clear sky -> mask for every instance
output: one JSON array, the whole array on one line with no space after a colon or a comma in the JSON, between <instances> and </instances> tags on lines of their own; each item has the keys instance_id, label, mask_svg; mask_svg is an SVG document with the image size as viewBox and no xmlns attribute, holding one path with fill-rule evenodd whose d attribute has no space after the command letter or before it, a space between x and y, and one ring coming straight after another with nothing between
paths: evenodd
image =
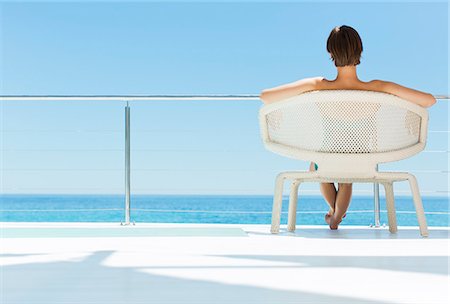
<instances>
[{"instance_id":1,"label":"clear sky","mask_svg":"<svg viewBox=\"0 0 450 304\"><path fill-rule=\"evenodd\" d=\"M312 2L298 1L232 2L228 1L136 2L0 2L0 94L257 94L263 89L313 76L335 77L336 71L325 49L326 40L333 27L344 24L354 27L362 37L364 49L358 72L361 80L383 79L435 94L448 94L449 50L448 27L449 6L447 2ZM264 150L259 135L257 114L260 104L255 101L159 101L132 103L132 193L209 194L272 194L275 174L281 170L306 169L307 163L285 159ZM6 102L1 103L2 193L123 193L123 146L124 102ZM448 149L448 102L440 101L430 111L431 118L428 151L405 161L383 165L380 169L416 171L423 192L444 195L448 188L448 174L422 171L448 171L448 153L434 152ZM355 186L355 193L368 194L369 185ZM318 185L304 185L306 193L318 193ZM397 186L401 192L407 189L406 184Z\"/></svg>"}]
</instances>

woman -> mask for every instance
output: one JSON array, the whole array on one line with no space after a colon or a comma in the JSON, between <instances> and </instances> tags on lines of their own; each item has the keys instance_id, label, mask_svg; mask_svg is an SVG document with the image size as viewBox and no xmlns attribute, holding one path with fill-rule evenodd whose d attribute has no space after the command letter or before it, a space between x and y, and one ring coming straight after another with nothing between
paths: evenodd
<instances>
[{"instance_id":1,"label":"woman","mask_svg":"<svg viewBox=\"0 0 450 304\"><path fill-rule=\"evenodd\" d=\"M327 50L337 69L337 77L333 80L328 80L323 77L316 77L303 79L295 82L262 91L260 95L261 100L266 104L276 102L304 92L316 90L346 89L376 91L389 93L395 95L419 105L423 107L430 107L436 102L435 98L430 94L404 87L395 83L379 80L374 80L367 82L362 81L357 78L356 66L360 63L360 59L363 48L361 38L355 29L345 25L333 29L330 34L327 41ZM338 226L344 217L349 206L352 193L352 184L348 183L338 183L338 189L336 190L334 183L321 183L320 189L326 201L330 207L329 211L325 216L325 220L333 230L338 228ZM317 170L317 165L311 162L310 167L311 172Z\"/></svg>"}]
</instances>

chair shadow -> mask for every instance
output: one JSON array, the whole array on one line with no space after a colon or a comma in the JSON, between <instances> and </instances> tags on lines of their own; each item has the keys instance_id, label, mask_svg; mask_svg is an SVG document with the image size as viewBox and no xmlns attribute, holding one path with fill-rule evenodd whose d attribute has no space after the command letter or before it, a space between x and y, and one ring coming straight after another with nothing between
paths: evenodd
<instances>
[{"instance_id":1,"label":"chair shadow","mask_svg":"<svg viewBox=\"0 0 450 304\"><path fill-rule=\"evenodd\" d=\"M3 275L2 298L4 304L10 304L25 303L29 304L78 303L106 303L110 304L123 303L135 304L148 303L169 304L180 303L186 304L235 303L249 304L254 303L263 304L278 303L384 303L388 302L373 302L362 299L325 294L282 290L243 285L225 284L203 280L185 279L147 273L142 271L153 267L110 267L102 264L115 251L98 251L80 261L65 261L38 263L29 263L18 265L7 265L2 267ZM314 264L322 264L310 257L308 261ZM250 258L247 256L232 256L236 258ZM262 258L275 259L275 257L267 256ZM297 260L294 256L287 259Z\"/></svg>"}]
</instances>

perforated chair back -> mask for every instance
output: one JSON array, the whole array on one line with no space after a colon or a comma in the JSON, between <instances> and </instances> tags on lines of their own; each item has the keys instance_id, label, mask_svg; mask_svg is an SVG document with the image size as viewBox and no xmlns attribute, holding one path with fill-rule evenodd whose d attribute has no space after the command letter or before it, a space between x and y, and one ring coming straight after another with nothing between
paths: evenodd
<instances>
[{"instance_id":1,"label":"perforated chair back","mask_svg":"<svg viewBox=\"0 0 450 304\"><path fill-rule=\"evenodd\" d=\"M314 161L326 171L335 172L342 172L344 167L356 165L360 168L345 169L354 172L372 171L376 164L407 158L423 150L426 142L428 119L428 112L424 108L393 95L379 92L355 90L322 90L308 92L271 104L263 106L260 111L260 123L262 138L267 149L276 153L296 159Z\"/></svg>"}]
</instances>

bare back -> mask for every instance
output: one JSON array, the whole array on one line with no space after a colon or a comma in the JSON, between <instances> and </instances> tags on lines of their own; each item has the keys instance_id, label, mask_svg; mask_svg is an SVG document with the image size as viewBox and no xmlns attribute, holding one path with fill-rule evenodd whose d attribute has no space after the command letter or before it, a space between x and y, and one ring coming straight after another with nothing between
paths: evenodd
<instances>
[{"instance_id":1,"label":"bare back","mask_svg":"<svg viewBox=\"0 0 450 304\"><path fill-rule=\"evenodd\" d=\"M316 90L339 90L341 89L356 90L379 91L379 84L377 85L375 81L366 82L358 81L346 83L335 81L328 80L324 78L320 79L316 82Z\"/></svg>"}]
</instances>

